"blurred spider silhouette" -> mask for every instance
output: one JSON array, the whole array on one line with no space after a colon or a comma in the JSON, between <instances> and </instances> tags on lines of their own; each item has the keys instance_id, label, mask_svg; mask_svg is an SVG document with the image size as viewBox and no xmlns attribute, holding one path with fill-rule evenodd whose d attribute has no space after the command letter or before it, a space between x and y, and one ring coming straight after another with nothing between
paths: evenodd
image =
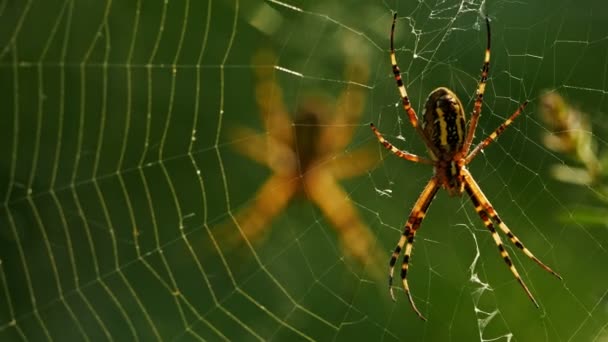
<instances>
[{"instance_id":1,"label":"blurred spider silhouette","mask_svg":"<svg viewBox=\"0 0 608 342\"><path fill-rule=\"evenodd\" d=\"M357 127L364 106L366 91L362 85L367 81L369 73L367 66L361 62L354 62L347 65L344 74L345 79L350 81L335 102L326 96L317 95L306 97L297 110L293 121L284 102L281 86L276 82L275 67L278 58L271 51L261 50L253 58L256 77L256 99L264 129L264 134L247 127L237 127L232 130L231 139L237 152L270 169L273 173L260 187L248 206L239 211L235 216L242 233L237 233L236 239L246 239L252 242L259 242L268 234L272 221L298 196L303 197L318 207L337 234L344 251L364 266L370 265L368 270L373 276L384 254L376 249L374 236L361 219L347 192L339 184L339 180L352 178L363 174L378 161L377 150L360 148L345 152ZM376 279L384 278L378 270Z\"/></svg>"}]
</instances>

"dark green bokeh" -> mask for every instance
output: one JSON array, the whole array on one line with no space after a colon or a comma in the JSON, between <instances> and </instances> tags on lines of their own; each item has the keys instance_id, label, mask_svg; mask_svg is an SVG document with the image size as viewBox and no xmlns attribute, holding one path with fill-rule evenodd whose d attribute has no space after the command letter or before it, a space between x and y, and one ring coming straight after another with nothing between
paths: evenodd
<instances>
[{"instance_id":1,"label":"dark green bokeh","mask_svg":"<svg viewBox=\"0 0 608 342\"><path fill-rule=\"evenodd\" d=\"M422 154L423 147L406 121L399 127L397 117L404 119L390 70L387 48L392 10L400 12L396 40L398 57L415 108L420 108L427 94L438 85L449 86L471 109L485 42L479 3L440 2L288 1L305 13L264 1L113 1L0 1L1 180L0 241L0 340L32 340L169 339L244 340L264 339L369 340L478 340L513 334L516 340L586 340L606 338L607 229L597 224L563 220L579 206L595 203L591 189L562 184L548 178L548 166L569 161L541 146L540 136L545 130L535 112L542 89L557 88L567 99L590 114L601 149L605 148L606 74L608 51L606 5L600 1L546 1L529 2L485 1L483 7L492 21L492 67L477 139L489 133L526 98L532 103L511 129L471 165L472 172L504 220L536 254L562 274L563 283L551 277L515 249L510 253L543 308L535 309L502 262L491 239L467 201L448 197L443 192L436 198L418 236L409 279L419 306L430 321L418 321L400 290L397 305L389 300L385 284L370 279L362 267L343 257L332 227L312 204L299 199L273 221L271 234L264 244L232 250L209 235L248 202L270 171L235 153L227 128L240 124L262 130L254 95L251 56L260 48L274 48L281 66L306 76L276 72L290 110L311 90L335 96L345 87L343 71L349 53L367 53L371 72L366 108L349 149L377 144L367 125L372 121L402 147ZM431 173L430 168L406 163L377 149L386 158L365 176L342 183L388 256L410 209ZM493 288L477 300L469 269L476 255L475 234L481 255L474 272ZM252 23L272 20L259 14L266 6L282 19L276 31L264 33ZM391 198L379 196L374 188L393 190ZM486 327L477 320L497 313Z\"/></svg>"}]
</instances>

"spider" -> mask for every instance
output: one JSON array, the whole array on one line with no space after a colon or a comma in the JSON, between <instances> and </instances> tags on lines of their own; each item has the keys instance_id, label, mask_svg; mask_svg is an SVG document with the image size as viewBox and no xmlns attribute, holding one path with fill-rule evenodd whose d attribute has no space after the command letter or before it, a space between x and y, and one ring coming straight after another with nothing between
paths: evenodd
<instances>
[{"instance_id":1,"label":"spider","mask_svg":"<svg viewBox=\"0 0 608 342\"><path fill-rule=\"evenodd\" d=\"M239 228L237 232L228 224L219 229L224 235L224 246L236 247L242 241L260 242L268 235L273 221L285 211L289 205L299 198L304 198L316 206L334 229L345 253L367 269L375 279L385 278L377 267L367 267L367 265L378 265L384 254L376 245L373 233L364 222L346 190L341 186L341 180L353 178L364 173L377 163L376 153L370 148L352 148L345 154L344 149L351 143L357 122L365 109L366 89L354 84L365 84L370 76L365 58L356 58L346 66L343 76L353 83L342 90L335 101L321 93L304 96L297 110L292 115L283 99L283 90L273 67L279 60L272 50L262 49L255 54L253 62L256 79L255 93L261 120L267 133L260 133L251 128L239 126L231 130L231 139L237 152L271 170L270 176L260 187L250 204L237 212L233 219Z\"/></svg>"},{"instance_id":2,"label":"spider","mask_svg":"<svg viewBox=\"0 0 608 342\"><path fill-rule=\"evenodd\" d=\"M544 269L562 280L561 276L534 256L511 231L502 220L466 167L482 150L495 141L524 109L529 101L526 101L503 123L486 138L470 150L475 131L481 111L483 97L489 70L491 33L489 18L485 19L487 31L487 43L480 80L478 84L472 115L467 128L465 124L465 114L461 101L453 91L444 87L439 87L430 93L426 102L424 115L420 126L416 111L412 108L397 62L394 47L394 33L397 16L396 12L393 17L390 38L390 55L393 73L402 99L403 108L407 114L412 125L425 144L430 158L426 158L398 149L385 139L371 122L370 127L381 144L398 157L417 163L433 165L434 173L414 205L401 236L389 262L389 290L391 297L395 301L392 285L395 263L405 246L401 270L401 277L404 290L414 311L422 320L426 320L415 304L406 278L415 235L431 203L441 186L451 196L459 196L466 191L484 225L490 231L502 257L535 306L540 307L517 271L494 226L495 223L515 246Z\"/></svg>"}]
</instances>

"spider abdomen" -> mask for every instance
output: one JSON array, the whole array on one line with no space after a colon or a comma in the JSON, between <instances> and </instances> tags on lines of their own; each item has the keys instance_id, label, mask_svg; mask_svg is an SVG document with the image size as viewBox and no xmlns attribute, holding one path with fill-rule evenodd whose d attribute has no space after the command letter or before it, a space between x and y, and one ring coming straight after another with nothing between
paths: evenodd
<instances>
[{"instance_id":1,"label":"spider abdomen","mask_svg":"<svg viewBox=\"0 0 608 342\"><path fill-rule=\"evenodd\" d=\"M456 95L450 90L444 87L439 87L431 92L428 97L425 107L425 111L422 125L424 132L438 151L437 158L441 160L452 160L455 153L462 151L466 134L465 117L462 104Z\"/></svg>"}]
</instances>

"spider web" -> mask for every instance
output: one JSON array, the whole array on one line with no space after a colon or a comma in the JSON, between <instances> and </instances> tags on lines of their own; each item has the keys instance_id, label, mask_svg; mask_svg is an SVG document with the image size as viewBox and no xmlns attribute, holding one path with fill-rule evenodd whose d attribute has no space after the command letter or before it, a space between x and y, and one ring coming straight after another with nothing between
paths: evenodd
<instances>
[{"instance_id":1,"label":"spider web","mask_svg":"<svg viewBox=\"0 0 608 342\"><path fill-rule=\"evenodd\" d=\"M608 147L605 124L608 54L605 7L601 1L381 1L105 1L5 1L0 1L0 77L2 113L0 243L0 340L9 340L471 340L608 341L608 278L603 270L608 259L604 196L597 186L563 183L551 177L550 169L556 165L572 170L573 159L544 145L541 137L550 131L538 115L544 90L553 89L588 116L600 155ZM256 191L271 176L269 169L236 152L243 139L229 134L231 127L246 126L270 137L256 103L254 54L261 49L273 50L278 62L265 65L281 88L289 114L313 91L333 99L346 89L363 92L366 97L360 120L351 124L293 124L335 133L352 130L352 138L343 151L332 152L327 160L339 159L361 148L371 148L376 160L367 171L339 182L360 220L372 232L368 247L387 256L379 262L349 257L349 244L343 245L333 223L316 204L299 195L268 221L264 239L245 238L237 216L255 202ZM441 190L419 230L408 277L415 299L429 322L420 322L397 287L397 304L390 301L384 276L388 259L413 203L431 175L431 168L402 161L379 147L367 124L372 121L398 147L423 155L424 148L401 110L387 52L392 10L399 13L396 36L397 55L414 108L421 112L427 94L438 85L451 87L471 111L486 39L481 13L487 13L492 23L492 65L476 141L487 135L527 98L532 103L502 137L471 163L471 171L503 219L530 249L565 278L560 283L511 246L506 247L541 307L535 308L501 261L493 241L467 199L450 198ZM355 58L364 58L370 76L362 83L343 71ZM601 217L578 214L595 207ZM238 249L226 236L226 230L238 238Z\"/></svg>"}]
</instances>

